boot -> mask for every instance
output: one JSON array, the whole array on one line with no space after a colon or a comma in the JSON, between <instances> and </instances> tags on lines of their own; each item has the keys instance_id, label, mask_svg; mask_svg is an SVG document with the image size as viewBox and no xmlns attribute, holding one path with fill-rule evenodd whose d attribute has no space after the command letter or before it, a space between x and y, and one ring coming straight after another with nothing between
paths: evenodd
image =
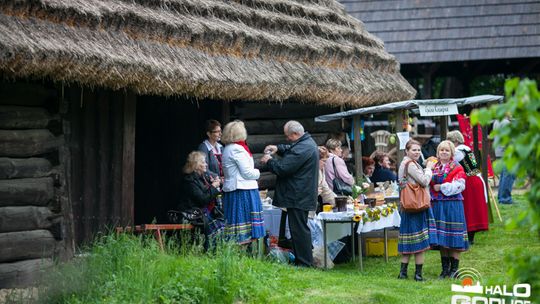
<instances>
[{"instance_id":1,"label":"boot","mask_svg":"<svg viewBox=\"0 0 540 304\"><path fill-rule=\"evenodd\" d=\"M458 272L459 266L459 259L454 259L456 258L451 257L451 264L449 274L448 274L451 279L455 279L459 274Z\"/></svg>"},{"instance_id":2,"label":"boot","mask_svg":"<svg viewBox=\"0 0 540 304\"><path fill-rule=\"evenodd\" d=\"M442 270L439 276L439 279L444 279L449 277L450 267L451 263L450 260L451 258L449 257L441 256L441 262Z\"/></svg>"},{"instance_id":3,"label":"boot","mask_svg":"<svg viewBox=\"0 0 540 304\"><path fill-rule=\"evenodd\" d=\"M415 281L424 281L423 277L422 276L422 270L423 264L416 264L415 272L415 276L414 277Z\"/></svg>"},{"instance_id":4,"label":"boot","mask_svg":"<svg viewBox=\"0 0 540 304\"><path fill-rule=\"evenodd\" d=\"M470 245L473 245L474 243L475 232L468 232L468 240Z\"/></svg>"},{"instance_id":5,"label":"boot","mask_svg":"<svg viewBox=\"0 0 540 304\"><path fill-rule=\"evenodd\" d=\"M398 279L406 279L408 278L407 273L408 263L401 263L401 267L400 272L398 276Z\"/></svg>"}]
</instances>

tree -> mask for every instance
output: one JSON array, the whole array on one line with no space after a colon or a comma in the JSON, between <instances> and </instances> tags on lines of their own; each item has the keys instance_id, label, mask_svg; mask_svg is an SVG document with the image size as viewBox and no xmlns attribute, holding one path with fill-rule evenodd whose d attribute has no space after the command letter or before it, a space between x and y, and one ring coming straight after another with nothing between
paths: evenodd
<instances>
[{"instance_id":1,"label":"tree","mask_svg":"<svg viewBox=\"0 0 540 304\"><path fill-rule=\"evenodd\" d=\"M530 191L525 195L530 208L517 219L512 222L510 226L525 225L537 233L540 240L540 95L536 82L528 79L513 78L505 81L505 88L506 102L484 109L476 110L471 113L471 124L479 123L483 125L489 124L495 119L500 120L508 116L511 117L511 123L502 128L496 129L489 136L495 138L494 145L506 147L504 157L500 160L495 162L495 170L500 172L504 166L519 179L529 178L531 185ZM508 258L511 274L517 281L530 283L533 291L532 296L536 298L536 302L540 303L540 257L533 256L523 251L518 251Z\"/></svg>"}]
</instances>

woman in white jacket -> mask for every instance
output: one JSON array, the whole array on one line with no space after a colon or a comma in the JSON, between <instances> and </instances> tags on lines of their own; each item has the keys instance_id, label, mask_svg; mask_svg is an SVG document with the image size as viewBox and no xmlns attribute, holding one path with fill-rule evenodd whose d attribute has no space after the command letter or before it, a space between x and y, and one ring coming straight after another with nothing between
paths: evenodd
<instances>
[{"instance_id":1,"label":"woman in white jacket","mask_svg":"<svg viewBox=\"0 0 540 304\"><path fill-rule=\"evenodd\" d=\"M227 124L223 130L222 141L225 145L222 157L222 166L224 175L223 194L223 203L226 222L225 233L226 238L234 240L240 244L245 244L250 242L255 239L263 237L265 233L263 221L262 205L259 194L257 180L260 176L259 170L254 168L254 161L251 153L246 143L247 133L244 122L236 120Z\"/></svg>"}]
</instances>

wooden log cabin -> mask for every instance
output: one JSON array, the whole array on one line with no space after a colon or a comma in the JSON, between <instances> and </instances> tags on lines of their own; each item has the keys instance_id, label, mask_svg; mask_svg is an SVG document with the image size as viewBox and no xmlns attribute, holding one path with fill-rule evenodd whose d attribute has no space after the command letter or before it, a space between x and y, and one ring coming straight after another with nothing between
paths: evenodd
<instances>
[{"instance_id":1,"label":"wooden log cabin","mask_svg":"<svg viewBox=\"0 0 540 304\"><path fill-rule=\"evenodd\" d=\"M203 126L206 119L217 118L224 122L234 119L246 120L253 152L261 152L264 145L281 141L282 124L289 118L300 119L320 143L325 133L340 125L317 126L311 118L345 107L374 105L412 98L416 92L400 74L398 61L385 51L381 41L367 32L361 22L349 16L337 1L253 0L249 1L189 0L128 0L106 1L6 0L0 2L0 288L22 286L33 283L54 261L70 258L78 246L92 240L98 232L107 233L112 227L160 221L166 210L181 200L181 168L188 153L196 148L204 137ZM261 179L264 188L272 187L272 176Z\"/></svg>"}]
</instances>

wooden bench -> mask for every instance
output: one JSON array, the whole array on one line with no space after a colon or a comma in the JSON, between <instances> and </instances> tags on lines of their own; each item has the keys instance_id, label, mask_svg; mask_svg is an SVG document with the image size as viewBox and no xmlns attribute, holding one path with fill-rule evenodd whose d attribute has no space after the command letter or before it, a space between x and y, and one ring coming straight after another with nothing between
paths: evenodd
<instances>
[{"instance_id":1,"label":"wooden bench","mask_svg":"<svg viewBox=\"0 0 540 304\"><path fill-rule=\"evenodd\" d=\"M122 233L126 232L128 233L132 232L136 233L151 232L155 235L156 239L157 239L162 251L164 249L161 231L168 231L189 230L193 230L194 226L190 224L145 224L141 225L132 226L124 227L116 227L116 233Z\"/></svg>"}]
</instances>

